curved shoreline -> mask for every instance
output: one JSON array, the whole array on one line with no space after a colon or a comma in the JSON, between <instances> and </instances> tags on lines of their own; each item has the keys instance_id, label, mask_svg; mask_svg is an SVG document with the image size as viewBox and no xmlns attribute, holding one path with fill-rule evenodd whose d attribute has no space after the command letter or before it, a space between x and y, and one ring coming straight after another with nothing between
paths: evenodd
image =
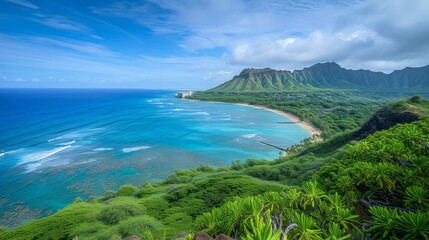
<instances>
[{"instance_id":1,"label":"curved shoreline","mask_svg":"<svg viewBox=\"0 0 429 240\"><path fill-rule=\"evenodd\" d=\"M297 116L290 113L285 112L278 110L259 105L254 105L243 103L229 103L225 102L209 101L203 101L195 99L189 99L183 98L186 100L190 101L211 102L216 103L231 104L249 107L260 109L272 112L283 116L288 118L294 122L299 126L310 133L311 137L317 135L317 137L315 137L313 141L322 141L322 138L320 138L321 132L320 130L316 128L313 124L303 121Z\"/></svg>"},{"instance_id":2,"label":"curved shoreline","mask_svg":"<svg viewBox=\"0 0 429 240\"><path fill-rule=\"evenodd\" d=\"M310 136L319 135L320 137L321 131L319 130L310 123L303 121L297 116L290 113L284 112L279 110L268 108L264 106L257 105L253 105L242 103L232 103L234 104L242 106L251 107L268 111L281 115L288 118L307 131L312 135Z\"/></svg>"}]
</instances>

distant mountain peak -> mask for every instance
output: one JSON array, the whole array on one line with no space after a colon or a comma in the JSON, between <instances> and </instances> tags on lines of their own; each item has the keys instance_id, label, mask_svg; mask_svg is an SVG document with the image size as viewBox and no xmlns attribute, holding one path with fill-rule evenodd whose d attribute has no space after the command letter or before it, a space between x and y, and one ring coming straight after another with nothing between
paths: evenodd
<instances>
[{"instance_id":1,"label":"distant mountain peak","mask_svg":"<svg viewBox=\"0 0 429 240\"><path fill-rule=\"evenodd\" d=\"M417 68L406 68L402 70L397 70L389 74L367 70L352 70L343 68L335 62L316 63L310 67L294 71L274 70L270 68L257 69L249 68L242 70L240 74L236 76L231 80L224 83L208 91L231 92L269 92L298 91L320 89L328 88L333 89L372 91L379 91L392 90L399 91L410 90L429 91L429 65Z\"/></svg>"},{"instance_id":2,"label":"distant mountain peak","mask_svg":"<svg viewBox=\"0 0 429 240\"><path fill-rule=\"evenodd\" d=\"M310 67L309 68L309 69L322 68L343 68L340 65L335 62L327 62L323 63L319 63L315 64Z\"/></svg>"},{"instance_id":3,"label":"distant mountain peak","mask_svg":"<svg viewBox=\"0 0 429 240\"><path fill-rule=\"evenodd\" d=\"M246 68L244 69L240 72L239 76L249 74L254 74L266 72L273 71L277 71L270 68L254 69L256 68Z\"/></svg>"}]
</instances>

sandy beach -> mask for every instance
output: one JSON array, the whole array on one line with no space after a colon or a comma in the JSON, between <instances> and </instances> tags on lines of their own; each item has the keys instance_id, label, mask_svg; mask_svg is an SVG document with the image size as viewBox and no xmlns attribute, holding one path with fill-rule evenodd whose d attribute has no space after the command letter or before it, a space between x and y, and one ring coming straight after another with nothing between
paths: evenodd
<instances>
[{"instance_id":1,"label":"sandy beach","mask_svg":"<svg viewBox=\"0 0 429 240\"><path fill-rule=\"evenodd\" d=\"M265 110L270 111L277 114L284 116L288 118L292 121L306 130L313 136L314 135L320 135L321 133L321 131L316 128L310 123L302 121L298 116L288 113L278 110L268 108L263 106L257 105L253 105L241 103L235 103L238 105L256 108Z\"/></svg>"},{"instance_id":2,"label":"sandy beach","mask_svg":"<svg viewBox=\"0 0 429 240\"><path fill-rule=\"evenodd\" d=\"M242 103L233 103L217 102L215 103L233 104L261 109L273 112L274 113L281 115L288 118L307 131L312 135L310 136L319 135L320 137L321 131L314 126L310 123L303 121L297 116L290 113L284 112L279 110L268 108L264 106L257 105L253 105ZM319 141L323 140L319 137L318 137L313 140L317 141ZM191 99L187 99L185 100L192 101L201 101L199 100Z\"/></svg>"}]
</instances>

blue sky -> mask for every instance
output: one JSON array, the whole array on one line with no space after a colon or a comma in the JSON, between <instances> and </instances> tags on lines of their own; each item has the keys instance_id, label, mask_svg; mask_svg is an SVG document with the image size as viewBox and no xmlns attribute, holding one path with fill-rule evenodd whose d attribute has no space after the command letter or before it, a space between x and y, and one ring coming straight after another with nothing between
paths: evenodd
<instances>
[{"instance_id":1,"label":"blue sky","mask_svg":"<svg viewBox=\"0 0 429 240\"><path fill-rule=\"evenodd\" d=\"M368 69L386 72L410 66L421 66L429 64L429 0L366 1L354 0L299 0L151 0L147 1L21 0L0 0L0 87L146 88L151 89L207 89L230 79L245 67L286 69L290 70L299 69L319 62L334 61L347 68L356 69Z\"/></svg>"}]
</instances>

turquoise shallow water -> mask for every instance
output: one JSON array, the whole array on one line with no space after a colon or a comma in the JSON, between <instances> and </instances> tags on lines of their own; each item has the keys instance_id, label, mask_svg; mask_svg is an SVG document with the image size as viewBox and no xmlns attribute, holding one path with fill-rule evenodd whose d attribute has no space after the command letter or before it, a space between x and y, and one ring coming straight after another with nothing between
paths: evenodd
<instances>
[{"instance_id":1,"label":"turquoise shallow water","mask_svg":"<svg viewBox=\"0 0 429 240\"><path fill-rule=\"evenodd\" d=\"M84 198L110 190L115 190L121 185L127 183L139 185L146 181L162 180L176 169L183 169L205 164L216 166L227 166L234 160L245 160L249 158L260 158L273 159L279 156L278 150L258 143L262 141L285 147L292 145L309 136L308 132L294 124L285 124L277 123L287 121L284 117L264 110L230 104L199 102L177 99L172 91L129 90L34 90L1 89L0 94L0 210L1 217L0 224L12 226L35 216L41 216L59 209L70 203L78 196Z\"/></svg>"}]
</instances>

